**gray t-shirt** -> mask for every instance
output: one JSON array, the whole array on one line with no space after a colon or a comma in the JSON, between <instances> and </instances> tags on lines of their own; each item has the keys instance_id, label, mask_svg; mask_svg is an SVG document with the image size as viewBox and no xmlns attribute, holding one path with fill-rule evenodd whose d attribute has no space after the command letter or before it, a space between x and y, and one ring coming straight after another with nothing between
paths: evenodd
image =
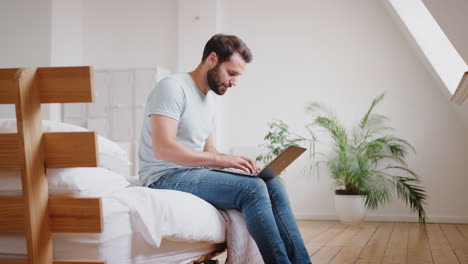
<instances>
[{"instance_id":1,"label":"gray t-shirt","mask_svg":"<svg viewBox=\"0 0 468 264\"><path fill-rule=\"evenodd\" d=\"M163 79L157 84L150 94L146 104L139 149L139 157L140 167L139 174L141 183L145 186L147 186L159 179L168 170L182 166L162 160L159 160L154 157L152 149L152 135L150 118L152 114L157 114L166 116L175 119L179 121L176 139L188 147L198 151L203 151L206 140L214 128L214 122L215 106L214 95L210 92L206 95L200 91L188 73L178 73Z\"/></svg>"}]
</instances>

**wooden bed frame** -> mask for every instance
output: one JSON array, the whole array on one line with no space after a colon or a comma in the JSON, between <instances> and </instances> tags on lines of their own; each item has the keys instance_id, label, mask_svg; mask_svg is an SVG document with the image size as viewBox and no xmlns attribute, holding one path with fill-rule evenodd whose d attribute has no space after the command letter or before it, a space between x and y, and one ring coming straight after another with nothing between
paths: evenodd
<instances>
[{"instance_id":1,"label":"wooden bed frame","mask_svg":"<svg viewBox=\"0 0 468 264\"><path fill-rule=\"evenodd\" d=\"M42 132L41 103L69 103L94 101L92 67L51 67L42 68L0 69L0 104L15 104L18 133L0 133L0 168L20 168L23 196L0 197L0 232L21 232L26 234L28 259L0 259L0 264L21 264L25 263L40 264L77 264L81 263L102 264L106 261L53 260L51 232L90 233L101 233L103 228L101 198L49 197L45 168L88 167L98 167L97 141L95 132ZM221 244L216 250L201 257L192 263L204 263L225 250L225 244Z\"/></svg>"}]
</instances>

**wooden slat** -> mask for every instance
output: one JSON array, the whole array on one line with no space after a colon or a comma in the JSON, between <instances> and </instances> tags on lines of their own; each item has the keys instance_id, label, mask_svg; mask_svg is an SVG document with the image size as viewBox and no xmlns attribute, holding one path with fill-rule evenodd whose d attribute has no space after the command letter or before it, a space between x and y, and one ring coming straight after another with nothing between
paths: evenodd
<instances>
[{"instance_id":1,"label":"wooden slat","mask_svg":"<svg viewBox=\"0 0 468 264\"><path fill-rule=\"evenodd\" d=\"M101 198L95 198L61 197L49 197L48 207L50 228L52 232L89 233L101 233L103 228ZM0 197L0 232L25 232L25 222L24 215L25 205L23 197Z\"/></svg>"},{"instance_id":2,"label":"wooden slat","mask_svg":"<svg viewBox=\"0 0 468 264\"><path fill-rule=\"evenodd\" d=\"M19 70L18 78L15 82L17 86L18 95L16 105L16 114L18 134L19 156L21 167L22 186L25 208L25 221L28 253L29 259L31 264L42 263L52 263L52 242L49 225L47 205L48 199L47 180L45 174L42 134L42 127L40 98L36 83L36 69L32 68Z\"/></svg>"},{"instance_id":3,"label":"wooden slat","mask_svg":"<svg viewBox=\"0 0 468 264\"><path fill-rule=\"evenodd\" d=\"M50 132L44 133L46 157L46 166L49 168L82 167L94 167L98 166L97 141L95 132Z\"/></svg>"},{"instance_id":4,"label":"wooden slat","mask_svg":"<svg viewBox=\"0 0 468 264\"><path fill-rule=\"evenodd\" d=\"M15 77L19 69L0 69L0 104L13 104L16 102L17 96L17 92L16 87L14 83Z\"/></svg>"},{"instance_id":5,"label":"wooden slat","mask_svg":"<svg viewBox=\"0 0 468 264\"><path fill-rule=\"evenodd\" d=\"M28 259L0 259L0 264L28 264Z\"/></svg>"},{"instance_id":6,"label":"wooden slat","mask_svg":"<svg viewBox=\"0 0 468 264\"><path fill-rule=\"evenodd\" d=\"M98 166L98 159L96 137L96 132L44 132L45 150L45 157L46 167L51 168L82 167L94 167ZM19 147L17 134L12 134L0 134L0 168L20 168L20 164L18 156Z\"/></svg>"},{"instance_id":7,"label":"wooden slat","mask_svg":"<svg viewBox=\"0 0 468 264\"><path fill-rule=\"evenodd\" d=\"M92 67L60 67L38 68L38 83L40 90L41 103L61 103L84 102L93 102L94 100L92 80Z\"/></svg>"},{"instance_id":8,"label":"wooden slat","mask_svg":"<svg viewBox=\"0 0 468 264\"><path fill-rule=\"evenodd\" d=\"M20 168L19 156L18 149L18 137L16 133L0 133L0 168Z\"/></svg>"},{"instance_id":9,"label":"wooden slat","mask_svg":"<svg viewBox=\"0 0 468 264\"><path fill-rule=\"evenodd\" d=\"M17 197L0 197L0 232L24 232L25 227L24 208L24 200L22 196Z\"/></svg>"},{"instance_id":10,"label":"wooden slat","mask_svg":"<svg viewBox=\"0 0 468 264\"><path fill-rule=\"evenodd\" d=\"M49 204L51 227L53 232L89 233L98 233L102 232L103 228L101 201L101 198L83 198L61 197L49 197Z\"/></svg>"},{"instance_id":11,"label":"wooden slat","mask_svg":"<svg viewBox=\"0 0 468 264\"><path fill-rule=\"evenodd\" d=\"M92 77L92 67L55 67L37 68L37 85L36 89L39 89L40 95L40 103L52 103L93 102L94 100ZM0 69L0 104L15 104L17 100L17 91L14 83L15 77L23 69Z\"/></svg>"}]
</instances>

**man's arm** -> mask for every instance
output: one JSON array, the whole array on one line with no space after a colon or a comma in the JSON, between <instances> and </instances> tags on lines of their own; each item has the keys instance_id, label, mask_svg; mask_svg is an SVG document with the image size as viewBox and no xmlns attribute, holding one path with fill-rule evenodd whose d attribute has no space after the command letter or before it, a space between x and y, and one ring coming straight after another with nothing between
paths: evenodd
<instances>
[{"instance_id":1,"label":"man's arm","mask_svg":"<svg viewBox=\"0 0 468 264\"><path fill-rule=\"evenodd\" d=\"M172 118L166 116L153 114L150 119L152 132L152 137L153 153L155 158L177 164L183 166L208 166L228 168L234 168L243 170L247 172L253 173L257 171L255 161L244 157L222 154L216 152L204 151L196 151L184 145L176 139L178 125L178 121ZM211 150L215 149L210 141L211 146Z\"/></svg>"},{"instance_id":2,"label":"man's arm","mask_svg":"<svg viewBox=\"0 0 468 264\"><path fill-rule=\"evenodd\" d=\"M212 134L210 134L207 139L206 139L204 148L204 152L208 152L218 154L222 154L219 152L218 151L213 143L212 136Z\"/></svg>"}]
</instances>

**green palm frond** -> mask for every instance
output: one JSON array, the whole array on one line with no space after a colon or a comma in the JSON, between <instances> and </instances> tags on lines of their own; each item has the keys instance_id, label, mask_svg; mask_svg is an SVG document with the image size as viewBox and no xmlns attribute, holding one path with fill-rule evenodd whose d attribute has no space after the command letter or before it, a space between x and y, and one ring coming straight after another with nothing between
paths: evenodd
<instances>
[{"instance_id":1,"label":"green palm frond","mask_svg":"<svg viewBox=\"0 0 468 264\"><path fill-rule=\"evenodd\" d=\"M399 198L404 199L407 205L409 205L412 210L418 213L418 216L421 223L425 223L426 215L424 207L425 201L427 197L423 188L418 185L420 184L419 180L405 177L398 176L393 178L394 180Z\"/></svg>"},{"instance_id":2,"label":"green palm frond","mask_svg":"<svg viewBox=\"0 0 468 264\"><path fill-rule=\"evenodd\" d=\"M373 210L384 204L389 201L391 194L391 187L393 186L392 181L382 175L377 173L374 171L369 174L369 177L366 177L366 181L363 187L362 193L366 194L365 204L369 209Z\"/></svg>"},{"instance_id":3,"label":"green palm frond","mask_svg":"<svg viewBox=\"0 0 468 264\"><path fill-rule=\"evenodd\" d=\"M368 111L365 115L361 120L360 125L361 128L365 128L367 124L372 111L379 102L384 98L385 94L386 93L382 93L382 94L376 97L372 102L370 107Z\"/></svg>"},{"instance_id":4,"label":"green palm frond","mask_svg":"<svg viewBox=\"0 0 468 264\"><path fill-rule=\"evenodd\" d=\"M326 129L332 136L333 140L335 141L336 145L339 149L343 151L345 150L348 143L348 137L345 128L341 125L339 121L331 119L327 117L320 116L315 119L315 123Z\"/></svg>"},{"instance_id":5,"label":"green palm frond","mask_svg":"<svg viewBox=\"0 0 468 264\"><path fill-rule=\"evenodd\" d=\"M369 115L366 123L365 124L365 128L369 130L375 130L375 134L376 133L380 131L384 131L387 130L391 131L395 130L393 128L385 125L389 120L386 116L374 113ZM364 129L364 126L359 128Z\"/></svg>"},{"instance_id":6,"label":"green palm frond","mask_svg":"<svg viewBox=\"0 0 468 264\"><path fill-rule=\"evenodd\" d=\"M326 117L330 119L336 120L338 119L336 114L334 110L328 106L317 102L310 102L306 107L306 111L317 116L322 116Z\"/></svg>"},{"instance_id":7,"label":"green palm frond","mask_svg":"<svg viewBox=\"0 0 468 264\"><path fill-rule=\"evenodd\" d=\"M416 173L410 169L406 167L400 166L394 166L390 165L385 168L387 169L396 169L401 170L406 173L410 174L412 176L416 179L418 179L418 177Z\"/></svg>"},{"instance_id":8,"label":"green palm frond","mask_svg":"<svg viewBox=\"0 0 468 264\"><path fill-rule=\"evenodd\" d=\"M409 151L415 152L414 148L408 141L389 134L395 130L387 124L388 118L379 114L372 113L378 103L382 101L385 96L384 92L373 100L367 112L353 131L350 139L345 128L329 108L317 103L310 104L308 109L314 114L313 122L307 126L312 132L312 128L317 126L325 129L334 141L334 146L332 147L333 155L329 157L327 164L330 174L336 185L347 191L365 195L365 203L368 209L375 209L389 201L395 190L398 197L406 201L412 210L418 213L419 221L424 223L426 217L424 209L424 205L427 198L416 173L409 168L406 159ZM393 176L396 172L409 176Z\"/></svg>"}]
</instances>

